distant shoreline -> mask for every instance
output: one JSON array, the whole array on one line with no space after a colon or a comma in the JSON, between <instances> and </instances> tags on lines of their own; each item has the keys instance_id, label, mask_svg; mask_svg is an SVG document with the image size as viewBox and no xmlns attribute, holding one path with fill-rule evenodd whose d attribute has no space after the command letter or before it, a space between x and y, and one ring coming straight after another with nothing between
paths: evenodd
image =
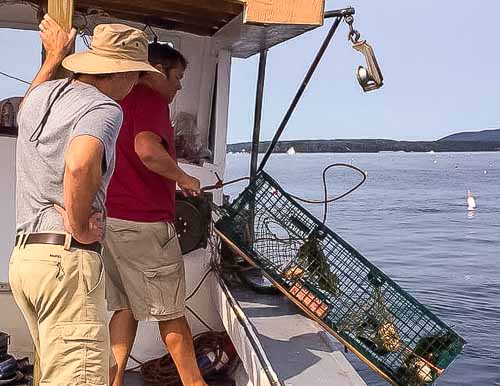
<instances>
[{"instance_id":1,"label":"distant shoreline","mask_svg":"<svg viewBox=\"0 0 500 386\"><path fill-rule=\"evenodd\" d=\"M297 153L367 153L390 152L419 152L423 153L432 152L471 152L488 151L486 152L500 151L500 141L448 141L444 140L432 141L400 141L381 139L340 139L336 140L301 140L281 141L277 143L274 153L286 153L292 146ZM252 142L242 142L244 143L227 144L227 152L237 153L244 152L251 152ZM259 153L264 153L270 145L270 141L264 141L259 144Z\"/></svg>"}]
</instances>

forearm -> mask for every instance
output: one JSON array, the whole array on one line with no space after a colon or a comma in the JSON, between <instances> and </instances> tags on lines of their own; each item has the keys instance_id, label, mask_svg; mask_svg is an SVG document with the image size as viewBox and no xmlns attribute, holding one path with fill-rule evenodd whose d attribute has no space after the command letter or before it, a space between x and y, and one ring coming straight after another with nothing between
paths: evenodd
<instances>
[{"instance_id":1,"label":"forearm","mask_svg":"<svg viewBox=\"0 0 500 386\"><path fill-rule=\"evenodd\" d=\"M49 80L53 79L59 66L62 61L62 57L54 55L48 55L46 58L39 71L33 80L30 86L25 94L25 96L29 94L30 91L42 83Z\"/></svg>"},{"instance_id":2,"label":"forearm","mask_svg":"<svg viewBox=\"0 0 500 386\"><path fill-rule=\"evenodd\" d=\"M69 224L74 236L78 239L80 235L85 234L89 229L89 219L92 213L92 206L101 181L101 173L93 168L83 168L72 171L66 168L64 179L64 202Z\"/></svg>"},{"instance_id":3,"label":"forearm","mask_svg":"<svg viewBox=\"0 0 500 386\"><path fill-rule=\"evenodd\" d=\"M146 155L139 156L144 165L150 170L166 178L170 179L174 181L179 182L186 178L186 174L177 164L163 147L161 144L154 144Z\"/></svg>"}]
</instances>

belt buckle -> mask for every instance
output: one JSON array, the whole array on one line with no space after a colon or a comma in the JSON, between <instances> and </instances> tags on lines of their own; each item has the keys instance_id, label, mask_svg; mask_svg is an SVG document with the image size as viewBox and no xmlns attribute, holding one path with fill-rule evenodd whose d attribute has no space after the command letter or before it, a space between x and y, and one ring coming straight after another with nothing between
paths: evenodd
<instances>
[{"instance_id":1,"label":"belt buckle","mask_svg":"<svg viewBox=\"0 0 500 386\"><path fill-rule=\"evenodd\" d=\"M70 250L73 239L72 235L68 233L65 234L64 248L67 252L68 251Z\"/></svg>"}]
</instances>

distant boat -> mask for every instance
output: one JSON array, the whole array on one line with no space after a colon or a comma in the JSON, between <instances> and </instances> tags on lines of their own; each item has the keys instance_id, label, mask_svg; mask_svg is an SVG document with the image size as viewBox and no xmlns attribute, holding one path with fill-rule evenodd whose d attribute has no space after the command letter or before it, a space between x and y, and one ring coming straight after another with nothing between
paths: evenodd
<instances>
[{"instance_id":1,"label":"distant boat","mask_svg":"<svg viewBox=\"0 0 500 386\"><path fill-rule=\"evenodd\" d=\"M475 198L474 197L470 191L469 189L467 192L467 200L468 210L471 211L475 210L476 206Z\"/></svg>"},{"instance_id":2,"label":"distant boat","mask_svg":"<svg viewBox=\"0 0 500 386\"><path fill-rule=\"evenodd\" d=\"M296 152L293 146L291 147L287 150L287 154L290 155L295 155L296 153Z\"/></svg>"}]
</instances>

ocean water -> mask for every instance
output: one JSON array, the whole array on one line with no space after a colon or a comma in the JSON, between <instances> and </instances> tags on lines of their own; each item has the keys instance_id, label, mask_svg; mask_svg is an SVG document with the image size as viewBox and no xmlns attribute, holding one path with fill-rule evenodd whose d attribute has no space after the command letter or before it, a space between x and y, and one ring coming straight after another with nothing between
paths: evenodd
<instances>
[{"instance_id":1,"label":"ocean water","mask_svg":"<svg viewBox=\"0 0 500 386\"><path fill-rule=\"evenodd\" d=\"M286 190L296 195L313 199L322 199L323 189L321 175L323 168L332 163L342 162L355 165L369 174L366 183L349 196L329 206L327 225L357 249L372 262L455 329L468 343L464 351L436 383L441 386L500 386L500 152L480 153L397 153L370 154L319 154L273 155L265 169ZM332 196L342 193L360 178L347 169L333 169L327 181ZM228 154L226 180L248 175L250 156L243 154ZM355 367L369 385L386 385L383 380L349 354ZM476 200L477 208L468 212L466 202L467 190L471 191ZM245 185L227 186L226 192L234 197ZM324 207L308 205L309 209L321 219Z\"/></svg>"}]
</instances>

